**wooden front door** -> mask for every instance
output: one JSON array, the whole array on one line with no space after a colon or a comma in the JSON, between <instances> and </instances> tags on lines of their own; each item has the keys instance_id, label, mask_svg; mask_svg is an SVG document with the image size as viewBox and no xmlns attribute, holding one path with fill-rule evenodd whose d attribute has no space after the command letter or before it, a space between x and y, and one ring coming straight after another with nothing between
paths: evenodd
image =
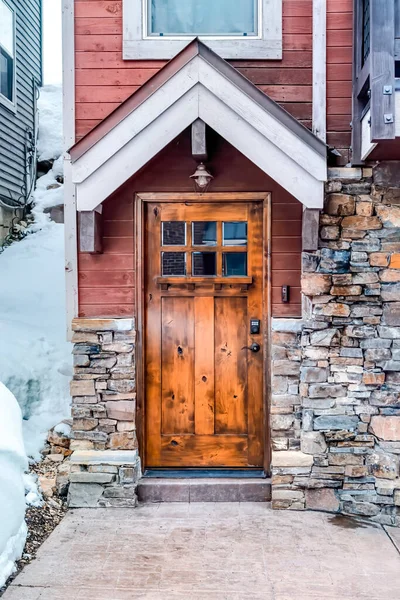
<instances>
[{"instance_id":1,"label":"wooden front door","mask_svg":"<svg viewBox=\"0 0 400 600\"><path fill-rule=\"evenodd\" d=\"M242 468L263 467L264 449L263 374L263 202L240 202L240 195L230 202L199 202L193 194L187 202L180 200L146 202L144 210L145 233L144 238L145 261L144 270L145 353L144 368L145 392L145 467L235 467ZM259 320L259 332L251 333L251 320L254 331Z\"/></svg>"}]
</instances>

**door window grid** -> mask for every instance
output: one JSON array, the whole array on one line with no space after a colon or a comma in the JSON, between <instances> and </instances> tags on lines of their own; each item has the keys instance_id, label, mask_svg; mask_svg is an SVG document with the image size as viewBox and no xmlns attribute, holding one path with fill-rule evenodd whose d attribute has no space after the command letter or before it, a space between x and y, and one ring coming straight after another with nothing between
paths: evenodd
<instances>
[{"instance_id":1,"label":"door window grid","mask_svg":"<svg viewBox=\"0 0 400 600\"><path fill-rule=\"evenodd\" d=\"M220 221L170 221L161 223L161 266L162 276L169 277L173 276L182 277L227 277L225 278L247 276L248 272L247 257L247 221L224 222Z\"/></svg>"}]
</instances>

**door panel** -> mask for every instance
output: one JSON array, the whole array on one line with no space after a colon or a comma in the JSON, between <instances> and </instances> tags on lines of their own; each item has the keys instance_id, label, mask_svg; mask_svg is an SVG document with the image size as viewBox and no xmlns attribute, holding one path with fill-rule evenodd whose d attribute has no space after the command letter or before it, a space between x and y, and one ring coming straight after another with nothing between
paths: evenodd
<instances>
[{"instance_id":1,"label":"door panel","mask_svg":"<svg viewBox=\"0 0 400 600\"><path fill-rule=\"evenodd\" d=\"M162 325L161 352L161 380L162 434L186 433L193 434L195 430L194 425L194 337L193 298L165 297L161 299Z\"/></svg>"},{"instance_id":2,"label":"door panel","mask_svg":"<svg viewBox=\"0 0 400 600\"><path fill-rule=\"evenodd\" d=\"M263 384L263 354L262 331L258 334L250 334L250 318L262 319L263 269L263 211L261 202L207 203L155 202L145 204L145 421L146 467L262 467L264 451ZM256 341L260 351L252 352L249 347Z\"/></svg>"},{"instance_id":3,"label":"door panel","mask_svg":"<svg viewBox=\"0 0 400 600\"><path fill-rule=\"evenodd\" d=\"M214 353L210 351L214 344L214 299L211 295L207 297L194 297L195 315L195 428L196 435L214 435L215 390L215 366Z\"/></svg>"},{"instance_id":4,"label":"door panel","mask_svg":"<svg viewBox=\"0 0 400 600\"><path fill-rule=\"evenodd\" d=\"M226 433L247 433L247 358L246 354L247 338L248 321L247 314L247 297L215 297L215 372L216 386L215 399L216 403L215 418L215 433L219 434Z\"/></svg>"}]
</instances>

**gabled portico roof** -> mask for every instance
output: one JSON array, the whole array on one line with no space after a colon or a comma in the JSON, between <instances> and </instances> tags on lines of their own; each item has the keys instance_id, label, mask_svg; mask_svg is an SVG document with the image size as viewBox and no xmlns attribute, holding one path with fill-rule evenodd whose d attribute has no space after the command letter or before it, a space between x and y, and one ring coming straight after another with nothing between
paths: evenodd
<instances>
[{"instance_id":1,"label":"gabled portico roof","mask_svg":"<svg viewBox=\"0 0 400 600\"><path fill-rule=\"evenodd\" d=\"M72 176L76 189L78 210L90 212L140 169L179 134L197 119L201 119L307 207L322 208L327 168L325 144L305 127L197 38L90 132L71 148Z\"/></svg>"}]
</instances>

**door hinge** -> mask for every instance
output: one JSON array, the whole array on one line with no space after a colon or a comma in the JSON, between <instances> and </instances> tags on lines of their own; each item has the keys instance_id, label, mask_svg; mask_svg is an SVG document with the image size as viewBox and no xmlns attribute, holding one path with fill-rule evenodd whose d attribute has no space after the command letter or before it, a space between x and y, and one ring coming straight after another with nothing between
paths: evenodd
<instances>
[{"instance_id":1,"label":"door hinge","mask_svg":"<svg viewBox=\"0 0 400 600\"><path fill-rule=\"evenodd\" d=\"M393 86L391 85L384 85L383 88L383 95L392 95L393 93Z\"/></svg>"},{"instance_id":2,"label":"door hinge","mask_svg":"<svg viewBox=\"0 0 400 600\"><path fill-rule=\"evenodd\" d=\"M389 124L394 123L394 118L393 113L387 113L389 114L384 114L384 122L385 124Z\"/></svg>"}]
</instances>

